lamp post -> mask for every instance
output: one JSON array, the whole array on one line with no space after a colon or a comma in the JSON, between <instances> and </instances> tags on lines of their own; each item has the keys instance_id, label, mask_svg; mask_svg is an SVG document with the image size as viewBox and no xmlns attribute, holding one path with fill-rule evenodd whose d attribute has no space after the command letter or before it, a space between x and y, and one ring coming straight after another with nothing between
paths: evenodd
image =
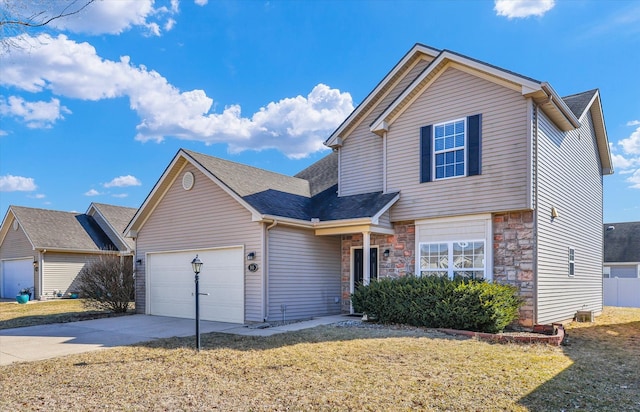
<instances>
[{"instance_id":1,"label":"lamp post","mask_svg":"<svg viewBox=\"0 0 640 412\"><path fill-rule=\"evenodd\" d=\"M200 327L199 304L199 275L201 268L203 264L198 257L198 255L191 261L192 268L195 274L195 301L196 309L195 307L196 325L196 346L198 353L201 347L200 340Z\"/></svg>"}]
</instances>

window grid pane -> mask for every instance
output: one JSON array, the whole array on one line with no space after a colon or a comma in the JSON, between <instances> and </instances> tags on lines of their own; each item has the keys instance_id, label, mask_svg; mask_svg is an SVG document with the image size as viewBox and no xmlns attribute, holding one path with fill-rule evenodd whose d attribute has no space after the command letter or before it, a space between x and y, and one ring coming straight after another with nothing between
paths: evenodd
<instances>
[{"instance_id":1,"label":"window grid pane","mask_svg":"<svg viewBox=\"0 0 640 412\"><path fill-rule=\"evenodd\" d=\"M424 243L420 244L420 266L419 271L421 275L426 276L434 275L437 276L446 276L452 278L477 279L485 279L485 241L460 241L458 242L436 243Z\"/></svg>"},{"instance_id":2,"label":"window grid pane","mask_svg":"<svg viewBox=\"0 0 640 412\"><path fill-rule=\"evenodd\" d=\"M464 176L465 172L465 124L464 120L459 120L434 126L434 158L435 178L438 179L460 176Z\"/></svg>"}]
</instances>

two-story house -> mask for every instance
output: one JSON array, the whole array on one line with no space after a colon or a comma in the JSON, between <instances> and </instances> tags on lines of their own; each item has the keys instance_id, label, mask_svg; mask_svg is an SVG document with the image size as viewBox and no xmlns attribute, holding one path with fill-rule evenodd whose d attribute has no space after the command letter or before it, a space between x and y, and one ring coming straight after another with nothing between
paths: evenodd
<instances>
[{"instance_id":1,"label":"two-story house","mask_svg":"<svg viewBox=\"0 0 640 412\"><path fill-rule=\"evenodd\" d=\"M204 263L200 277L202 291L211 295L201 298L202 319L236 322L292 319L351 312L350 296L356 285L382 277L396 277L408 274L476 278L515 284L526 301L519 318L523 326L567 320L580 310L602 311L602 176L613 172L598 89L562 98L546 83L449 51L417 44L408 52L325 142L334 152L292 177L180 149L128 226L127 235L136 239L137 310L143 313L184 317L194 317L193 278L189 263L197 254Z\"/></svg>"}]
</instances>

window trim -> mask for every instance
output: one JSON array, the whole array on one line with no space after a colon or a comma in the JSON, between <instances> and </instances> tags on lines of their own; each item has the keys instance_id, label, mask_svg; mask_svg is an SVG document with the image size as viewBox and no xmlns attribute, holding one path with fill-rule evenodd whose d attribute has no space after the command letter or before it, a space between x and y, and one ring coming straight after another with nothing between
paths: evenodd
<instances>
[{"instance_id":1,"label":"window trim","mask_svg":"<svg viewBox=\"0 0 640 412\"><path fill-rule=\"evenodd\" d=\"M447 276L449 279L453 279L456 271L482 271L483 275L482 279L488 281L492 280L488 273L489 268L487 263L489 256L487 250L488 243L486 239L466 239L462 240L444 240L438 241L418 242L418 249L417 270L418 276L422 277L424 272L447 272ZM450 264L453 262L453 245L456 243L462 243L464 242L468 243L473 242L482 242L484 250L483 265L482 269L475 268L461 269L458 270ZM422 245L433 245L436 244L447 244L448 250L448 259L449 265L446 269L442 267L442 270L431 270L427 269L425 270L421 268L422 250Z\"/></svg>"},{"instance_id":2,"label":"window trim","mask_svg":"<svg viewBox=\"0 0 640 412\"><path fill-rule=\"evenodd\" d=\"M468 155L468 118L465 117L449 120L443 122L435 123L431 126L431 143L432 147L431 154L431 175L433 181L438 181L459 178L468 176L468 161L469 163ZM436 155L441 153L454 152L461 149L457 148L437 151L435 142L436 140L436 127L448 124L453 124L462 121L464 126L464 141L462 149L463 151L463 160L464 170L462 175L457 175L438 178L436 171Z\"/></svg>"},{"instance_id":3,"label":"window trim","mask_svg":"<svg viewBox=\"0 0 640 412\"><path fill-rule=\"evenodd\" d=\"M573 278L574 276L575 278L575 248L573 247L569 247L568 250L568 276Z\"/></svg>"}]
</instances>

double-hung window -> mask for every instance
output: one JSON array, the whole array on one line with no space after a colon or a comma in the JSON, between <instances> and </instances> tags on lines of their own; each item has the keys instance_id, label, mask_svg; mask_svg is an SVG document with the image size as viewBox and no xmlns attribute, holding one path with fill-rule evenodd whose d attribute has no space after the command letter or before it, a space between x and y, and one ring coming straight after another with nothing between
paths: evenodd
<instances>
[{"instance_id":1,"label":"double-hung window","mask_svg":"<svg viewBox=\"0 0 640 412\"><path fill-rule=\"evenodd\" d=\"M464 176L472 176L481 174L481 129L482 118L481 114L421 127L420 132L420 182L426 182Z\"/></svg>"},{"instance_id":2,"label":"double-hung window","mask_svg":"<svg viewBox=\"0 0 640 412\"><path fill-rule=\"evenodd\" d=\"M434 157L433 168L435 179L440 179L467 175L466 174L465 149L466 145L466 119L459 119L454 121L433 125L434 145Z\"/></svg>"},{"instance_id":3,"label":"double-hung window","mask_svg":"<svg viewBox=\"0 0 640 412\"><path fill-rule=\"evenodd\" d=\"M485 240L476 240L474 241L462 241L442 242L420 243L420 274L423 276L445 276L449 278L482 279L486 279L485 250Z\"/></svg>"}]
</instances>

